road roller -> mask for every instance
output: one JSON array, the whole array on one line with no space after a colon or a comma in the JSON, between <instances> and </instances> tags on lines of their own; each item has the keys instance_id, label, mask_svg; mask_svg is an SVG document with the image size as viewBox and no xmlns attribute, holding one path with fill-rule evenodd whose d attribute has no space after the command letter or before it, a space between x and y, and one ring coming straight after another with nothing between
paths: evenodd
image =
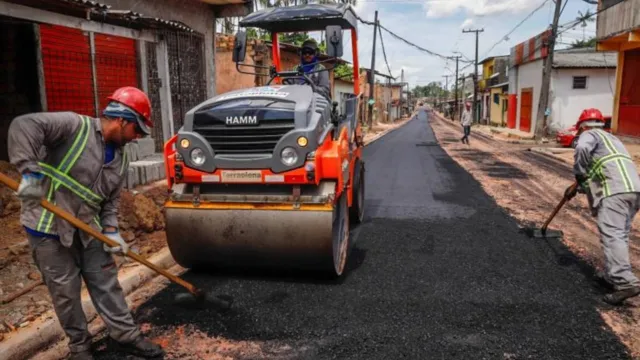
<instances>
[{"instance_id":1,"label":"road roller","mask_svg":"<svg viewBox=\"0 0 640 360\"><path fill-rule=\"evenodd\" d=\"M165 143L164 154L169 193L165 206L166 230L168 246L177 263L186 268L212 269L228 267L241 268L273 268L319 272L335 277L343 275L353 243L349 236L351 227L361 222L364 215L365 164L362 158L363 138L359 116L362 95L359 86L357 35L357 18L352 6L347 4L311 4L299 6L270 8L249 14L240 23L233 50L233 58L238 72L250 74L269 74L265 85L222 93L188 110L178 132ZM336 63L343 53L343 33L350 30L353 59L354 90L338 109L338 102L320 94L311 80L312 74L281 69L279 33L325 31L326 57ZM272 64L268 66L244 64L248 32L243 28L259 28L271 34ZM326 72L334 67L323 64Z\"/></svg>"}]
</instances>

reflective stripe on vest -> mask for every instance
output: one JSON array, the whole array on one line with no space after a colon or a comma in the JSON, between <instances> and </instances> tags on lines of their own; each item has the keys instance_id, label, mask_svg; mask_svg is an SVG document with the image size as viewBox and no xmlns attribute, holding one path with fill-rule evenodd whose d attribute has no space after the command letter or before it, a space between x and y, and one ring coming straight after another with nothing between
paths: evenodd
<instances>
[{"instance_id":1,"label":"reflective stripe on vest","mask_svg":"<svg viewBox=\"0 0 640 360\"><path fill-rule=\"evenodd\" d=\"M45 163L38 163L42 168L42 174L49 176L56 185L61 185L73 192L89 204L92 208L99 210L100 208L100 204L103 200L103 198L96 194L91 190L65 174Z\"/></svg>"},{"instance_id":2,"label":"reflective stripe on vest","mask_svg":"<svg viewBox=\"0 0 640 360\"><path fill-rule=\"evenodd\" d=\"M633 191L632 183L630 179L624 163L625 161L629 161L633 163L633 159L627 155L619 152L607 136L600 130L594 130L594 133L598 135L605 145L610 154L597 159L590 168L588 174L589 179L598 177L602 183L603 189L603 196L607 197L611 195L610 187L603 170L604 164L611 162L615 162L623 180L626 192L630 192Z\"/></svg>"},{"instance_id":3,"label":"reflective stripe on vest","mask_svg":"<svg viewBox=\"0 0 640 360\"><path fill-rule=\"evenodd\" d=\"M54 194L60 185L64 185L64 183L58 181L49 175L53 172L67 176L66 175L75 164L86 146L89 136L91 125L91 119L85 116L80 116L81 120L82 120L80 129L77 134L72 145L69 149L56 169L55 169L49 165L42 163L38 163L43 169L43 173L51 178L51 184L48 191L47 200L51 202ZM40 219L35 230L46 233L50 230L53 223L53 219L54 215L46 209L43 209Z\"/></svg>"}]
</instances>

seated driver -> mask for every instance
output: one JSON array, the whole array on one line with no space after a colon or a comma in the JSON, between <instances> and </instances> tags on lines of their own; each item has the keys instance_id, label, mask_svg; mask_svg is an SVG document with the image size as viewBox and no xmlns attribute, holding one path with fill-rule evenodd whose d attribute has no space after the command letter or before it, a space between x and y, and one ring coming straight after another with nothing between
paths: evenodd
<instances>
[{"instance_id":1,"label":"seated driver","mask_svg":"<svg viewBox=\"0 0 640 360\"><path fill-rule=\"evenodd\" d=\"M331 101L331 96L329 76L328 72L324 66L318 62L318 45L314 39L309 39L302 44L301 55L301 64L295 66L293 71L297 71L301 68L304 73L311 79L316 87L316 91ZM284 84L304 84L306 83L304 79L289 78L283 81Z\"/></svg>"}]
</instances>

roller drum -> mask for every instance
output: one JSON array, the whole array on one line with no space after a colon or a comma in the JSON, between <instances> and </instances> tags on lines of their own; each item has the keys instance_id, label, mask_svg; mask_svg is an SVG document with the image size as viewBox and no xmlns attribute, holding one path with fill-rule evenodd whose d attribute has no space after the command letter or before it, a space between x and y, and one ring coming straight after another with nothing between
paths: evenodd
<instances>
[{"instance_id":1,"label":"roller drum","mask_svg":"<svg viewBox=\"0 0 640 360\"><path fill-rule=\"evenodd\" d=\"M333 211L291 210L206 209L177 207L169 207L165 209L167 241L172 255L180 265L188 268L227 267L259 267L334 271L333 250Z\"/></svg>"}]
</instances>

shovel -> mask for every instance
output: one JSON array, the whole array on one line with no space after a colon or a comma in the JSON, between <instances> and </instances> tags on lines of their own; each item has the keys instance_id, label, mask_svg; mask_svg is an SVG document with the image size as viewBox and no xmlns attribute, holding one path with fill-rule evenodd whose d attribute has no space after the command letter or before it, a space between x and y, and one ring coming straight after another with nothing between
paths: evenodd
<instances>
[{"instance_id":1,"label":"shovel","mask_svg":"<svg viewBox=\"0 0 640 360\"><path fill-rule=\"evenodd\" d=\"M142 264L176 284L186 289L188 293L183 293L176 295L174 303L181 305L200 307L207 304L226 310L231 306L231 299L227 300L219 298L203 291L192 284L174 275L152 263L140 255L134 252L129 249L124 255ZM69 213L46 200L42 199L40 203L41 206L75 226L77 228L87 233L96 239L112 247L120 246L119 244L86 224ZM19 185L18 183L4 174L0 172L0 182L17 192Z\"/></svg>"},{"instance_id":2,"label":"shovel","mask_svg":"<svg viewBox=\"0 0 640 360\"><path fill-rule=\"evenodd\" d=\"M529 237L534 238L560 238L563 236L563 232L560 230L547 230L548 226L553 219L568 200L567 196L564 194L561 200L554 210L550 215L542 227L543 228L525 228L524 231ZM569 192L574 192L578 185L577 182L574 182L571 186Z\"/></svg>"}]
</instances>

